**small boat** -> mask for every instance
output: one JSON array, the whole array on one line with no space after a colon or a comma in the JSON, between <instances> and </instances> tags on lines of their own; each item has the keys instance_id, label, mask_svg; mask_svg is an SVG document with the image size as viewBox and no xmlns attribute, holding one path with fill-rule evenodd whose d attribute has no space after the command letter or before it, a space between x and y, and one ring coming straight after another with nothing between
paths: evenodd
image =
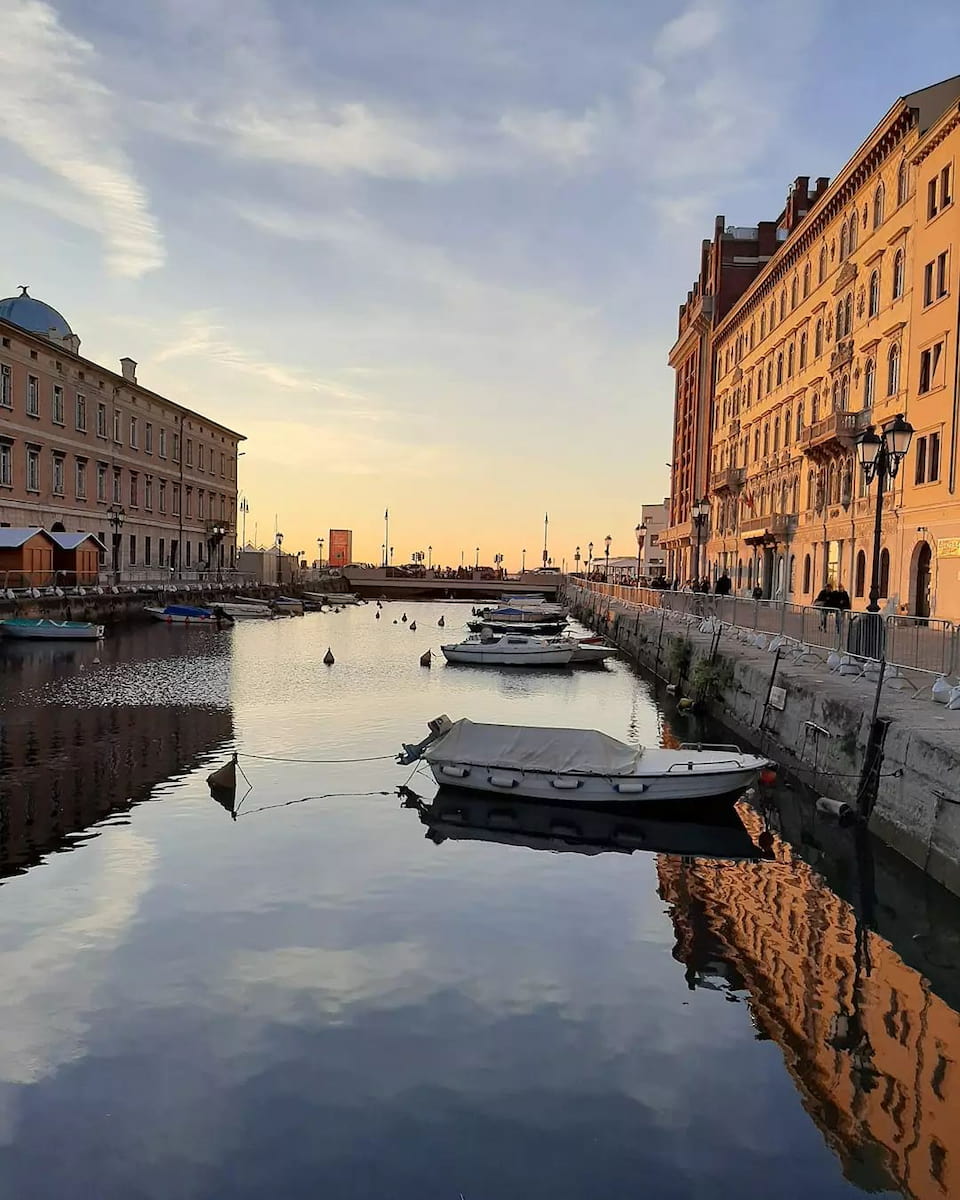
<instances>
[{"instance_id":1,"label":"small boat","mask_svg":"<svg viewBox=\"0 0 960 1200\"><path fill-rule=\"evenodd\" d=\"M235 601L225 602L216 606L235 620L266 619L273 619L275 614L267 603L239 598Z\"/></svg>"},{"instance_id":2,"label":"small boat","mask_svg":"<svg viewBox=\"0 0 960 1200\"><path fill-rule=\"evenodd\" d=\"M675 802L683 805L695 800L731 798L754 784L769 761L732 745L683 744L679 749L645 748L627 744L595 730L532 727L477 723L464 719L453 722L445 714L429 722L430 735L417 745L404 745L398 760L406 765L423 758L441 785L557 803L594 804Z\"/></svg>"},{"instance_id":3,"label":"small boat","mask_svg":"<svg viewBox=\"0 0 960 1200\"><path fill-rule=\"evenodd\" d=\"M359 596L353 593L343 593L335 592L331 593L309 592L303 592L304 599L332 606L351 605L359 605L363 602Z\"/></svg>"},{"instance_id":4,"label":"small boat","mask_svg":"<svg viewBox=\"0 0 960 1200\"><path fill-rule=\"evenodd\" d=\"M218 615L216 611L212 609L185 605L167 605L162 609L150 607L144 608L145 612L155 619L170 624L182 624L205 625L232 624L234 620L225 613Z\"/></svg>"},{"instance_id":5,"label":"small boat","mask_svg":"<svg viewBox=\"0 0 960 1200\"><path fill-rule=\"evenodd\" d=\"M485 633L479 637L473 637L459 643L440 646L447 662L477 665L526 666L566 666L572 661L575 645L517 634L505 634L500 637Z\"/></svg>"},{"instance_id":6,"label":"small boat","mask_svg":"<svg viewBox=\"0 0 960 1200\"><path fill-rule=\"evenodd\" d=\"M566 620L532 624L528 623L514 623L494 622L486 620L467 621L467 628L473 633L483 633L486 629L500 634L555 635L559 634L566 628Z\"/></svg>"},{"instance_id":7,"label":"small boat","mask_svg":"<svg viewBox=\"0 0 960 1200\"><path fill-rule=\"evenodd\" d=\"M95 641L103 638L105 630L103 625L88 622L58 621L47 619L19 618L11 618L0 622L4 634L8 637L25 640L84 640Z\"/></svg>"},{"instance_id":8,"label":"small boat","mask_svg":"<svg viewBox=\"0 0 960 1200\"><path fill-rule=\"evenodd\" d=\"M303 615L304 611L304 607L301 600L293 597L280 596L273 600L271 606L274 612L278 614L295 615Z\"/></svg>"},{"instance_id":9,"label":"small boat","mask_svg":"<svg viewBox=\"0 0 960 1200\"><path fill-rule=\"evenodd\" d=\"M602 644L594 639L580 641L574 637L556 639L563 643L573 645L574 651L571 661L572 665L601 662L618 654L617 648Z\"/></svg>"},{"instance_id":10,"label":"small boat","mask_svg":"<svg viewBox=\"0 0 960 1200\"><path fill-rule=\"evenodd\" d=\"M557 622L564 622L567 616L567 610L561 606L542 604L519 604L477 610L477 615L482 617L490 624L537 624Z\"/></svg>"}]
</instances>

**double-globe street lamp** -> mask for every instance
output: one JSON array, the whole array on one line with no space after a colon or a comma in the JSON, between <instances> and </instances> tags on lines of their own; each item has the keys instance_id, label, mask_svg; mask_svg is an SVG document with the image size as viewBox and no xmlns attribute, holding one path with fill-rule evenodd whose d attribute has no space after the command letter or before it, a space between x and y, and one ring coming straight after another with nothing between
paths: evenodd
<instances>
[{"instance_id":1,"label":"double-globe street lamp","mask_svg":"<svg viewBox=\"0 0 960 1200\"><path fill-rule=\"evenodd\" d=\"M277 532L275 536L277 551L277 586L282 587L282 545L284 536L281 532Z\"/></svg>"},{"instance_id":2,"label":"double-globe street lamp","mask_svg":"<svg viewBox=\"0 0 960 1200\"><path fill-rule=\"evenodd\" d=\"M637 543L637 577L638 587L641 578L642 554L645 543L645 538L647 531L647 526L645 522L641 522L636 526L635 531Z\"/></svg>"},{"instance_id":3,"label":"double-globe street lamp","mask_svg":"<svg viewBox=\"0 0 960 1200\"><path fill-rule=\"evenodd\" d=\"M693 504L692 511L692 518L696 532L696 552L692 575L695 587L700 581L700 557L703 528L709 515L710 508L708 499L704 497Z\"/></svg>"},{"instance_id":4,"label":"double-globe street lamp","mask_svg":"<svg viewBox=\"0 0 960 1200\"><path fill-rule=\"evenodd\" d=\"M223 541L228 531L228 527L224 524L218 522L209 527L208 568L212 568L216 559L218 582L222 580L222 553L221 549Z\"/></svg>"},{"instance_id":5,"label":"double-globe street lamp","mask_svg":"<svg viewBox=\"0 0 960 1200\"><path fill-rule=\"evenodd\" d=\"M883 504L887 481L895 478L902 462L910 447L914 430L901 413L897 415L883 427L881 436L876 434L871 424L856 442L858 459L863 470L867 487L876 479L877 485L869 601L863 620L863 632L860 639L859 652L875 659L881 658L884 651L884 628L880 613L880 568Z\"/></svg>"},{"instance_id":6,"label":"double-globe street lamp","mask_svg":"<svg viewBox=\"0 0 960 1200\"><path fill-rule=\"evenodd\" d=\"M605 564L604 581L605 583L609 582L609 567L610 549L612 541L612 535L606 535L605 540Z\"/></svg>"},{"instance_id":7,"label":"double-globe street lamp","mask_svg":"<svg viewBox=\"0 0 960 1200\"><path fill-rule=\"evenodd\" d=\"M588 578L592 571L593 553L594 547L594 543L591 541L588 545Z\"/></svg>"},{"instance_id":8,"label":"double-globe street lamp","mask_svg":"<svg viewBox=\"0 0 960 1200\"><path fill-rule=\"evenodd\" d=\"M575 573L579 574L579 566L581 559L580 545L575 548L574 558L575 564Z\"/></svg>"},{"instance_id":9,"label":"double-globe street lamp","mask_svg":"<svg viewBox=\"0 0 960 1200\"><path fill-rule=\"evenodd\" d=\"M120 563L121 531L125 518L125 510L121 505L113 504L107 509L107 516L112 528L112 566L115 585L120 583Z\"/></svg>"}]
</instances>

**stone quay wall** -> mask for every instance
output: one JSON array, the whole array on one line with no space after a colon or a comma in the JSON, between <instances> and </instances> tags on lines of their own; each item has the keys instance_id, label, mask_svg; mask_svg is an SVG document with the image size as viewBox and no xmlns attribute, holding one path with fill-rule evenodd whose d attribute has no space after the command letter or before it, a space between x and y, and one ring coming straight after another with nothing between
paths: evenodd
<instances>
[{"instance_id":1,"label":"stone quay wall","mask_svg":"<svg viewBox=\"0 0 960 1200\"><path fill-rule=\"evenodd\" d=\"M574 616L612 640L632 661L677 687L679 695L697 697L689 679L697 677L697 661L708 660L707 674L717 681L719 696L707 705L712 716L825 796L848 803L879 837L948 888L960 895L960 713L930 700L930 677L899 681L900 691L888 680L880 690L867 678L842 676L827 669L826 653L782 656L735 639L732 629L677 613L615 600L568 581L563 595Z\"/></svg>"}]
</instances>

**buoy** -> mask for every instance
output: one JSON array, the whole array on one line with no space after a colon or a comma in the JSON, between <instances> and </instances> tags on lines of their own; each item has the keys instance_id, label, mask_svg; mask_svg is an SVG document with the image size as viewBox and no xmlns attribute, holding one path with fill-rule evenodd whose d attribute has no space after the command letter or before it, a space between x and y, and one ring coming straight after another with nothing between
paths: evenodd
<instances>
[{"instance_id":1,"label":"buoy","mask_svg":"<svg viewBox=\"0 0 960 1200\"><path fill-rule=\"evenodd\" d=\"M420 665L423 666L430 667L432 662L432 651L429 649L420 656Z\"/></svg>"},{"instance_id":2,"label":"buoy","mask_svg":"<svg viewBox=\"0 0 960 1200\"><path fill-rule=\"evenodd\" d=\"M379 608L375 615L377 620L381 619L380 618L380 615Z\"/></svg>"},{"instance_id":3,"label":"buoy","mask_svg":"<svg viewBox=\"0 0 960 1200\"><path fill-rule=\"evenodd\" d=\"M845 802L836 800L829 797L821 796L816 800L816 808L819 813L836 819L840 825L848 825L853 823L856 818L853 809Z\"/></svg>"},{"instance_id":4,"label":"buoy","mask_svg":"<svg viewBox=\"0 0 960 1200\"><path fill-rule=\"evenodd\" d=\"M445 626L445 620L443 616L441 616L438 622L438 626L442 628Z\"/></svg>"},{"instance_id":5,"label":"buoy","mask_svg":"<svg viewBox=\"0 0 960 1200\"><path fill-rule=\"evenodd\" d=\"M415 620L411 622L409 627L411 631L416 631L417 626Z\"/></svg>"},{"instance_id":6,"label":"buoy","mask_svg":"<svg viewBox=\"0 0 960 1200\"><path fill-rule=\"evenodd\" d=\"M777 782L777 773L772 767L766 767L761 770L759 777L760 784L767 787L772 786Z\"/></svg>"},{"instance_id":7,"label":"buoy","mask_svg":"<svg viewBox=\"0 0 960 1200\"><path fill-rule=\"evenodd\" d=\"M401 618L403 623L406 623L408 619L406 613L404 613Z\"/></svg>"},{"instance_id":8,"label":"buoy","mask_svg":"<svg viewBox=\"0 0 960 1200\"><path fill-rule=\"evenodd\" d=\"M99 657L92 659L92 663L95 665L100 665L101 661Z\"/></svg>"},{"instance_id":9,"label":"buoy","mask_svg":"<svg viewBox=\"0 0 960 1200\"><path fill-rule=\"evenodd\" d=\"M332 653L332 651L329 647L323 659L324 664L329 665L334 665L335 659Z\"/></svg>"},{"instance_id":10,"label":"buoy","mask_svg":"<svg viewBox=\"0 0 960 1200\"><path fill-rule=\"evenodd\" d=\"M211 788L230 789L236 789L236 783L237 756L234 755L229 762L222 767L208 775L207 782Z\"/></svg>"},{"instance_id":11,"label":"buoy","mask_svg":"<svg viewBox=\"0 0 960 1200\"><path fill-rule=\"evenodd\" d=\"M398 623L397 619L394 619L393 623L395 624L399 624Z\"/></svg>"},{"instance_id":12,"label":"buoy","mask_svg":"<svg viewBox=\"0 0 960 1200\"><path fill-rule=\"evenodd\" d=\"M377 603L377 607L378 609L382 608L382 605L380 601L378 599Z\"/></svg>"}]
</instances>

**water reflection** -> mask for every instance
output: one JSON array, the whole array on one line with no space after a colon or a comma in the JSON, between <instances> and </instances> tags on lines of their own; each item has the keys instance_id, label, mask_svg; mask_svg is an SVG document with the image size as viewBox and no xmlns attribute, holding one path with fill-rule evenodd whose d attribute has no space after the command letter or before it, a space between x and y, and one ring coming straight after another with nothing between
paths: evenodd
<instances>
[{"instance_id":1,"label":"water reflection","mask_svg":"<svg viewBox=\"0 0 960 1200\"><path fill-rule=\"evenodd\" d=\"M960 1194L957 1143L960 1097L956 1089L957 1063L960 1059L960 1018L919 972L906 965L889 941L870 926L875 896L870 845L850 834L850 857L859 862L857 903L843 899L780 838L766 831L776 862L732 865L662 857L658 865L660 896L668 903L676 937L674 955L685 964L689 987L718 986L747 1000L758 1037L776 1040L808 1112L841 1162L846 1177L867 1191L890 1189L921 1198ZM761 816L743 806L744 822L756 839L765 830Z\"/></svg>"}]
</instances>

